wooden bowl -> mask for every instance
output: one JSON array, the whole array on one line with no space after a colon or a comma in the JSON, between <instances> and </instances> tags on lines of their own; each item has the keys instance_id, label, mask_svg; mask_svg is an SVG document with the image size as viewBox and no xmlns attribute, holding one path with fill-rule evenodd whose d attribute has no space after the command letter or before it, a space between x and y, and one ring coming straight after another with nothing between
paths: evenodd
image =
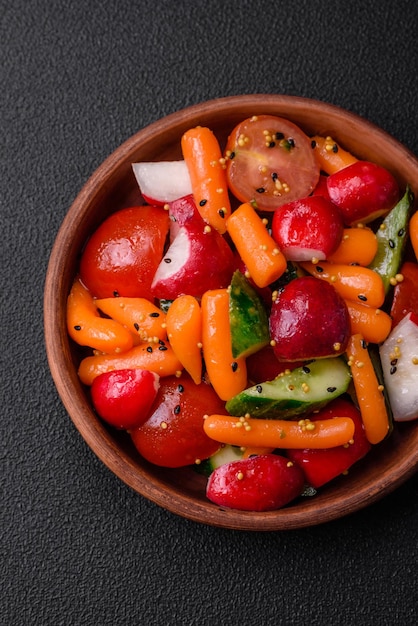
<instances>
[{"instance_id":1,"label":"wooden bowl","mask_svg":"<svg viewBox=\"0 0 418 626\"><path fill-rule=\"evenodd\" d=\"M327 522L362 509L395 489L416 471L418 464L418 421L397 425L391 438L378 446L348 473L323 488L313 497L304 497L285 508L271 512L246 512L222 509L207 500L205 494L206 479L190 468L168 469L153 466L139 456L126 433L116 431L104 424L95 414L86 391L77 376L79 352L69 339L66 329L66 299L78 265L81 251L88 237L107 215L119 209L143 202L131 169L131 162L181 159L180 138L184 131L196 125L208 125L223 143L236 123L255 114L271 114L285 117L299 125L308 134L330 135L358 157L379 163L391 171L403 187L408 181L417 197L418 193L418 160L405 147L379 128L359 117L335 106L299 97L260 94L221 98L193 106L168 116L139 131L108 157L87 182L67 213L53 247L46 277L44 303L46 348L50 369L60 397L73 422L89 446L108 468L135 491L167 510L194 521L225 528L263 531L295 529Z\"/></svg>"}]
</instances>

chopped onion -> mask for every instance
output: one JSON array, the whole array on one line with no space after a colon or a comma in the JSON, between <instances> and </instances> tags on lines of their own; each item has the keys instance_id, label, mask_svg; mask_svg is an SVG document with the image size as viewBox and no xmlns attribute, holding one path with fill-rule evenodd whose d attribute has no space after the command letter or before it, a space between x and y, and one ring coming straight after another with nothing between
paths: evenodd
<instances>
[{"instance_id":1,"label":"chopped onion","mask_svg":"<svg viewBox=\"0 0 418 626\"><path fill-rule=\"evenodd\" d=\"M162 161L158 162L149 162L133 163L132 166L134 174L144 199L148 202L155 204L163 204L188 195L192 193L191 184L188 170L185 161Z\"/></svg>"}]
</instances>

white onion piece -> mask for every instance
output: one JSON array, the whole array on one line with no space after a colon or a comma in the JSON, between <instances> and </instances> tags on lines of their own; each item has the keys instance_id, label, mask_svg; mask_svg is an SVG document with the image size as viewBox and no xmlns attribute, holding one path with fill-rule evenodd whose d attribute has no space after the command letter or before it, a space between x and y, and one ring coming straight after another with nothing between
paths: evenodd
<instances>
[{"instance_id":1,"label":"white onion piece","mask_svg":"<svg viewBox=\"0 0 418 626\"><path fill-rule=\"evenodd\" d=\"M153 201L160 204L171 202L192 193L191 184L186 162L182 161L171 161L149 162L133 163L132 166L134 174L142 194L147 201Z\"/></svg>"},{"instance_id":2,"label":"white onion piece","mask_svg":"<svg viewBox=\"0 0 418 626\"><path fill-rule=\"evenodd\" d=\"M409 421L418 418L418 326L410 319L411 315L409 313L392 331L379 350L384 378L384 382L388 395L395 421Z\"/></svg>"}]
</instances>

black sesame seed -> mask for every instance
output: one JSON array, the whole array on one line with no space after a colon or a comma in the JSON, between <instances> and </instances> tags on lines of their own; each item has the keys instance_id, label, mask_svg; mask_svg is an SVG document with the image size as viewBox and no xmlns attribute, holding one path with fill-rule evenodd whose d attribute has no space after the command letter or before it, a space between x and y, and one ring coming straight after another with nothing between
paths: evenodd
<instances>
[{"instance_id":1,"label":"black sesame seed","mask_svg":"<svg viewBox=\"0 0 418 626\"><path fill-rule=\"evenodd\" d=\"M269 148L271 148L275 147L276 144L275 141L271 141L268 145Z\"/></svg>"},{"instance_id":2,"label":"black sesame seed","mask_svg":"<svg viewBox=\"0 0 418 626\"><path fill-rule=\"evenodd\" d=\"M367 300L367 297L365 295L361 294L359 294L358 297L358 299L364 302L368 301Z\"/></svg>"},{"instance_id":3,"label":"black sesame seed","mask_svg":"<svg viewBox=\"0 0 418 626\"><path fill-rule=\"evenodd\" d=\"M275 135L276 140L280 140L284 139L284 134L280 132L276 132Z\"/></svg>"},{"instance_id":4,"label":"black sesame seed","mask_svg":"<svg viewBox=\"0 0 418 626\"><path fill-rule=\"evenodd\" d=\"M114 290L113 293L114 297L119 297L119 292L116 290Z\"/></svg>"},{"instance_id":5,"label":"black sesame seed","mask_svg":"<svg viewBox=\"0 0 418 626\"><path fill-rule=\"evenodd\" d=\"M158 342L159 344L160 345L165 345L165 342L161 339L160 338Z\"/></svg>"},{"instance_id":6,"label":"black sesame seed","mask_svg":"<svg viewBox=\"0 0 418 626\"><path fill-rule=\"evenodd\" d=\"M327 392L332 393L334 393L336 391L336 387L328 387L327 390Z\"/></svg>"},{"instance_id":7,"label":"black sesame seed","mask_svg":"<svg viewBox=\"0 0 418 626\"><path fill-rule=\"evenodd\" d=\"M315 142L317 141L313 140L312 139L311 144L312 149L316 148L317 143Z\"/></svg>"},{"instance_id":8,"label":"black sesame seed","mask_svg":"<svg viewBox=\"0 0 418 626\"><path fill-rule=\"evenodd\" d=\"M76 331L79 331L83 328L79 325L75 325L74 328Z\"/></svg>"},{"instance_id":9,"label":"black sesame seed","mask_svg":"<svg viewBox=\"0 0 418 626\"><path fill-rule=\"evenodd\" d=\"M222 219L223 218L225 217L225 211L223 209L219 209L218 213Z\"/></svg>"},{"instance_id":10,"label":"black sesame seed","mask_svg":"<svg viewBox=\"0 0 418 626\"><path fill-rule=\"evenodd\" d=\"M334 153L338 153L338 149L339 149L337 144L335 142L332 148L332 152Z\"/></svg>"},{"instance_id":11,"label":"black sesame seed","mask_svg":"<svg viewBox=\"0 0 418 626\"><path fill-rule=\"evenodd\" d=\"M230 159L232 160L235 156L235 152L233 151L232 151L229 156Z\"/></svg>"},{"instance_id":12,"label":"black sesame seed","mask_svg":"<svg viewBox=\"0 0 418 626\"><path fill-rule=\"evenodd\" d=\"M367 343L363 338L360 343L362 348L365 349L367 348Z\"/></svg>"},{"instance_id":13,"label":"black sesame seed","mask_svg":"<svg viewBox=\"0 0 418 626\"><path fill-rule=\"evenodd\" d=\"M272 180L275 181L278 179L278 175L277 172L273 172L271 175Z\"/></svg>"},{"instance_id":14,"label":"black sesame seed","mask_svg":"<svg viewBox=\"0 0 418 626\"><path fill-rule=\"evenodd\" d=\"M392 366L390 369L390 374L392 375L396 373L397 369L397 367L396 366Z\"/></svg>"},{"instance_id":15,"label":"black sesame seed","mask_svg":"<svg viewBox=\"0 0 418 626\"><path fill-rule=\"evenodd\" d=\"M179 414L181 410L181 407L178 403L174 408L174 414L177 415Z\"/></svg>"},{"instance_id":16,"label":"black sesame seed","mask_svg":"<svg viewBox=\"0 0 418 626\"><path fill-rule=\"evenodd\" d=\"M315 269L318 273L322 273L324 270L322 269L324 268L318 265L317 266L316 264Z\"/></svg>"},{"instance_id":17,"label":"black sesame seed","mask_svg":"<svg viewBox=\"0 0 418 626\"><path fill-rule=\"evenodd\" d=\"M160 345L158 348L158 350L162 351L166 351L167 350L167 346L163 345Z\"/></svg>"},{"instance_id":18,"label":"black sesame seed","mask_svg":"<svg viewBox=\"0 0 418 626\"><path fill-rule=\"evenodd\" d=\"M307 374L309 374L311 371L309 367L307 366L303 366L303 368L302 368L304 373Z\"/></svg>"},{"instance_id":19,"label":"black sesame seed","mask_svg":"<svg viewBox=\"0 0 418 626\"><path fill-rule=\"evenodd\" d=\"M393 366L396 366L398 361L398 360L399 359L395 358L393 359L392 359L390 363L392 367Z\"/></svg>"},{"instance_id":20,"label":"black sesame seed","mask_svg":"<svg viewBox=\"0 0 418 626\"><path fill-rule=\"evenodd\" d=\"M167 257L165 257L164 260L164 262L168 264L171 263L171 258Z\"/></svg>"},{"instance_id":21,"label":"black sesame seed","mask_svg":"<svg viewBox=\"0 0 418 626\"><path fill-rule=\"evenodd\" d=\"M288 140L287 140L290 147L294 147L295 146L295 142L293 138L289 137Z\"/></svg>"},{"instance_id":22,"label":"black sesame seed","mask_svg":"<svg viewBox=\"0 0 418 626\"><path fill-rule=\"evenodd\" d=\"M152 353L153 349L151 346L149 346L146 348L147 352Z\"/></svg>"},{"instance_id":23,"label":"black sesame seed","mask_svg":"<svg viewBox=\"0 0 418 626\"><path fill-rule=\"evenodd\" d=\"M138 323L134 323L134 327L136 331L140 331L139 330L140 327Z\"/></svg>"},{"instance_id":24,"label":"black sesame seed","mask_svg":"<svg viewBox=\"0 0 418 626\"><path fill-rule=\"evenodd\" d=\"M207 202L207 199L202 199L199 203L199 204L202 208Z\"/></svg>"},{"instance_id":25,"label":"black sesame seed","mask_svg":"<svg viewBox=\"0 0 418 626\"><path fill-rule=\"evenodd\" d=\"M180 393L184 392L184 386L180 384L178 386L178 390Z\"/></svg>"},{"instance_id":26,"label":"black sesame seed","mask_svg":"<svg viewBox=\"0 0 418 626\"><path fill-rule=\"evenodd\" d=\"M389 239L388 243L390 248L393 249L395 248L395 241L394 243L393 239Z\"/></svg>"},{"instance_id":27,"label":"black sesame seed","mask_svg":"<svg viewBox=\"0 0 418 626\"><path fill-rule=\"evenodd\" d=\"M233 372L236 372L238 368L238 364L235 360L232 364L231 362L231 367Z\"/></svg>"},{"instance_id":28,"label":"black sesame seed","mask_svg":"<svg viewBox=\"0 0 418 626\"><path fill-rule=\"evenodd\" d=\"M261 385L257 385L256 388L256 389L258 393L262 393L262 387Z\"/></svg>"},{"instance_id":29,"label":"black sesame seed","mask_svg":"<svg viewBox=\"0 0 418 626\"><path fill-rule=\"evenodd\" d=\"M151 317L156 318L160 316L160 313L158 312L153 312L148 315Z\"/></svg>"},{"instance_id":30,"label":"black sesame seed","mask_svg":"<svg viewBox=\"0 0 418 626\"><path fill-rule=\"evenodd\" d=\"M399 237L400 237L404 236L405 232L405 230L406 229L402 228L397 232L399 233L397 233Z\"/></svg>"},{"instance_id":31,"label":"black sesame seed","mask_svg":"<svg viewBox=\"0 0 418 626\"><path fill-rule=\"evenodd\" d=\"M265 188L261 187L260 187L256 189L257 193L261 193L260 194L265 192Z\"/></svg>"}]
</instances>

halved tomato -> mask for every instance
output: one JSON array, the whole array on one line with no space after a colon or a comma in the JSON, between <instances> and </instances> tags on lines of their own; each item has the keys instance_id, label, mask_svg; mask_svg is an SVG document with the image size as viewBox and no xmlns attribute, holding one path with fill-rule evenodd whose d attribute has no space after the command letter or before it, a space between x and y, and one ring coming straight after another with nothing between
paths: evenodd
<instances>
[{"instance_id":1,"label":"halved tomato","mask_svg":"<svg viewBox=\"0 0 418 626\"><path fill-rule=\"evenodd\" d=\"M259 115L247 119L237 125L228 138L225 155L227 159L227 175L229 187L234 196L242 202L250 202L260 211L271 211L285 203L308 196L315 188L319 179L320 171L313 152L310 139L297 125L280 117L265 115Z\"/></svg>"}]
</instances>

